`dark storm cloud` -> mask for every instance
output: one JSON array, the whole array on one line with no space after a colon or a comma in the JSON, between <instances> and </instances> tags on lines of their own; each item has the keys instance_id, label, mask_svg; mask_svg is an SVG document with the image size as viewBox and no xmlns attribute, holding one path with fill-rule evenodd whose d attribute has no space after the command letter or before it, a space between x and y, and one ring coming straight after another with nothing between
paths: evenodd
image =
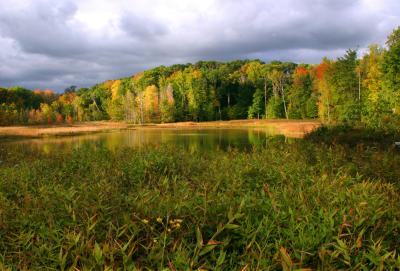
<instances>
[{"instance_id":1,"label":"dark storm cloud","mask_svg":"<svg viewBox=\"0 0 400 271\"><path fill-rule=\"evenodd\" d=\"M197 51L199 56L207 55L211 57L242 55L280 50L306 49L325 50L343 49L365 45L376 37L377 29L376 25L370 23L380 19L375 14L364 12L354 3L349 5L350 1L300 1L301 5L297 4L278 6L261 4L266 1L258 1L258 5L250 5L244 1L242 5L222 5L227 14L239 15L220 22L216 20L207 31L212 37L211 41L205 46L202 42L192 45Z\"/></svg>"},{"instance_id":2,"label":"dark storm cloud","mask_svg":"<svg viewBox=\"0 0 400 271\"><path fill-rule=\"evenodd\" d=\"M399 24L400 4L394 0L383 1L363 0L358 1L336 0L305 0L301 1L243 0L232 1L224 0L183 1L175 0L168 1L92 0L81 1L75 0L17 0L11 5L0 2L0 86L20 85L31 88L53 88L60 91L70 85L87 86L109 79L127 76L146 68L205 59L228 60L243 58L259 58L266 61L277 59L291 61L317 63L323 56L336 57L344 53L347 48L364 48L371 43L383 43L390 31Z\"/></svg>"},{"instance_id":3,"label":"dark storm cloud","mask_svg":"<svg viewBox=\"0 0 400 271\"><path fill-rule=\"evenodd\" d=\"M74 30L73 25L68 25L78 8L71 2L57 2L39 1L30 4L27 8L8 13L1 12L0 19L0 33L15 40L24 52L64 57L82 52L86 45L85 37L78 31Z\"/></svg>"},{"instance_id":4,"label":"dark storm cloud","mask_svg":"<svg viewBox=\"0 0 400 271\"><path fill-rule=\"evenodd\" d=\"M155 21L150 18L141 17L135 14L124 14L121 18L120 22L120 26L122 30L126 32L129 36L135 39L152 40L153 38L165 35L167 31L166 27L160 23Z\"/></svg>"}]
</instances>

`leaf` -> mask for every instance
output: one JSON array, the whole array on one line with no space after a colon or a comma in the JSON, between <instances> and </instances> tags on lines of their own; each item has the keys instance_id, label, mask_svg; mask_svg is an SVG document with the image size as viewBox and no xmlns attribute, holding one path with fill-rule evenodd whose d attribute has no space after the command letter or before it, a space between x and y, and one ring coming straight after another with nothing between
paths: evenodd
<instances>
[{"instance_id":1,"label":"leaf","mask_svg":"<svg viewBox=\"0 0 400 271\"><path fill-rule=\"evenodd\" d=\"M356 241L356 246L357 248L361 248L362 247L363 235L363 231L365 230L362 230L359 234Z\"/></svg>"},{"instance_id":2,"label":"leaf","mask_svg":"<svg viewBox=\"0 0 400 271\"><path fill-rule=\"evenodd\" d=\"M59 258L59 259L61 270L64 270L66 263L66 259L68 255L67 251L66 253L63 253L63 249L61 248L60 247Z\"/></svg>"},{"instance_id":3,"label":"leaf","mask_svg":"<svg viewBox=\"0 0 400 271\"><path fill-rule=\"evenodd\" d=\"M133 234L132 236L128 241L121 249L123 253L124 253L129 246L132 240L135 236Z\"/></svg>"},{"instance_id":4,"label":"leaf","mask_svg":"<svg viewBox=\"0 0 400 271\"><path fill-rule=\"evenodd\" d=\"M347 251L347 249L348 249L346 244L340 239L337 239L337 244L338 242L339 247Z\"/></svg>"},{"instance_id":5,"label":"leaf","mask_svg":"<svg viewBox=\"0 0 400 271\"><path fill-rule=\"evenodd\" d=\"M228 213L228 217L229 221L232 221L234 219L234 215L232 211L232 209L229 209Z\"/></svg>"},{"instance_id":6,"label":"leaf","mask_svg":"<svg viewBox=\"0 0 400 271\"><path fill-rule=\"evenodd\" d=\"M176 271L176 269L173 263L173 262L170 261L169 260L168 265L171 271Z\"/></svg>"},{"instance_id":7,"label":"leaf","mask_svg":"<svg viewBox=\"0 0 400 271\"><path fill-rule=\"evenodd\" d=\"M224 242L217 241L210 239L207 243L207 245L216 245L221 244Z\"/></svg>"},{"instance_id":8,"label":"leaf","mask_svg":"<svg viewBox=\"0 0 400 271\"><path fill-rule=\"evenodd\" d=\"M90 232L94 229L97 224L97 221L93 221L93 223L89 224L88 231L89 232ZM95 218L95 216L91 218L90 221L94 220Z\"/></svg>"},{"instance_id":9,"label":"leaf","mask_svg":"<svg viewBox=\"0 0 400 271\"><path fill-rule=\"evenodd\" d=\"M225 260L226 252L225 252L221 250L221 251L216 264L217 266L217 267L222 265L223 264Z\"/></svg>"},{"instance_id":10,"label":"leaf","mask_svg":"<svg viewBox=\"0 0 400 271\"><path fill-rule=\"evenodd\" d=\"M287 252L286 248L282 247L280 247L280 252L281 258L283 262L282 261L282 266L284 270L290 270L293 265L292 261L289 254Z\"/></svg>"},{"instance_id":11,"label":"leaf","mask_svg":"<svg viewBox=\"0 0 400 271\"><path fill-rule=\"evenodd\" d=\"M240 226L235 224L231 224L229 223L225 225L224 228L227 229L235 229L240 228Z\"/></svg>"},{"instance_id":12,"label":"leaf","mask_svg":"<svg viewBox=\"0 0 400 271\"><path fill-rule=\"evenodd\" d=\"M202 256L208 253L213 250L213 249L217 247L217 245L208 245L206 246L200 251L199 256Z\"/></svg>"},{"instance_id":13,"label":"leaf","mask_svg":"<svg viewBox=\"0 0 400 271\"><path fill-rule=\"evenodd\" d=\"M101 264L101 263L103 259L103 257L101 249L99 245L97 244L99 243L95 243L94 252L94 256L97 264Z\"/></svg>"},{"instance_id":14,"label":"leaf","mask_svg":"<svg viewBox=\"0 0 400 271\"><path fill-rule=\"evenodd\" d=\"M201 232L198 226L196 228L196 235L197 243L197 247L200 248L203 246L203 240Z\"/></svg>"}]
</instances>

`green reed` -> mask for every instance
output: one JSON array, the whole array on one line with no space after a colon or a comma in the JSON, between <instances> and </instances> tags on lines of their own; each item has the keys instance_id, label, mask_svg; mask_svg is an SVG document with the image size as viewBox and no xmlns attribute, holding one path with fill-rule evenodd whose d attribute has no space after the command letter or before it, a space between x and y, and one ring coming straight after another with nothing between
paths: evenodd
<instances>
[{"instance_id":1,"label":"green reed","mask_svg":"<svg viewBox=\"0 0 400 271\"><path fill-rule=\"evenodd\" d=\"M400 154L394 147L374 148L367 145L348 146L296 141L287 143L280 137L270 139L266 148L242 151L189 152L183 148L165 146L136 149L122 148L111 151L101 147L84 147L77 150L46 154L39 154L7 145L0 147L0 268L6 270L292 270L308 268L326 270L348 269L352 270L395 269L400 267L400 199L399 194Z\"/></svg>"}]
</instances>

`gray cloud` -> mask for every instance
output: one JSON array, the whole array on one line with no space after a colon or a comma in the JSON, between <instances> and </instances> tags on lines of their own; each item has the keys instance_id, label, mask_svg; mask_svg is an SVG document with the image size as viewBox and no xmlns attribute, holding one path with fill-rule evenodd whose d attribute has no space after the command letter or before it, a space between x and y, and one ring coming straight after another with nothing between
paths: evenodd
<instances>
[{"instance_id":1,"label":"gray cloud","mask_svg":"<svg viewBox=\"0 0 400 271\"><path fill-rule=\"evenodd\" d=\"M259 58L266 61L277 59L290 61L315 63L325 56L333 58L343 54L347 48L364 48L371 43L383 43L393 28L400 24L400 3L395 0L380 1L366 0L353 1L341 0L305 0L301 1L287 0L235 0L172 1L154 0L150 1L64 0L16 0L13 6L0 2L0 78L0 86L21 85L30 88L52 88L60 91L70 85L87 86L109 79L130 75L141 70L159 65L192 62L204 59L227 60L246 58Z\"/></svg>"},{"instance_id":2,"label":"gray cloud","mask_svg":"<svg viewBox=\"0 0 400 271\"><path fill-rule=\"evenodd\" d=\"M74 30L75 25L69 23L78 8L71 2L38 1L31 3L24 9L14 11L9 13L1 14L0 19L0 33L17 41L22 50L27 53L40 54L62 57L82 52L82 48L85 48L87 42L84 36L79 32Z\"/></svg>"},{"instance_id":3,"label":"gray cloud","mask_svg":"<svg viewBox=\"0 0 400 271\"><path fill-rule=\"evenodd\" d=\"M153 20L150 18L141 17L135 14L124 14L121 18L120 22L120 26L122 30L126 32L129 36L135 39L148 40L148 39L152 40L156 37L164 36L167 32L166 27L162 24Z\"/></svg>"}]
</instances>

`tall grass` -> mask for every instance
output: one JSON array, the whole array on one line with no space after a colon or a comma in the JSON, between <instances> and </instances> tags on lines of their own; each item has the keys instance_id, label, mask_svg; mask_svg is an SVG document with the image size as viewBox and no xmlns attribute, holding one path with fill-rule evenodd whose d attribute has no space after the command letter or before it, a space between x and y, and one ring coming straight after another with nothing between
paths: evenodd
<instances>
[{"instance_id":1,"label":"tall grass","mask_svg":"<svg viewBox=\"0 0 400 271\"><path fill-rule=\"evenodd\" d=\"M304 268L331 270L343 269L362 270L400 269L400 214L399 179L400 154L393 148L383 150L363 145L351 148L340 145L315 144L305 141L295 141L287 145L281 137L268 142L268 147L246 152L233 151L189 152L182 148L163 146L138 149L123 148L111 151L99 146L48 154L39 154L9 146L0 148L0 268L7 270L150 270L290 270Z\"/></svg>"}]
</instances>

